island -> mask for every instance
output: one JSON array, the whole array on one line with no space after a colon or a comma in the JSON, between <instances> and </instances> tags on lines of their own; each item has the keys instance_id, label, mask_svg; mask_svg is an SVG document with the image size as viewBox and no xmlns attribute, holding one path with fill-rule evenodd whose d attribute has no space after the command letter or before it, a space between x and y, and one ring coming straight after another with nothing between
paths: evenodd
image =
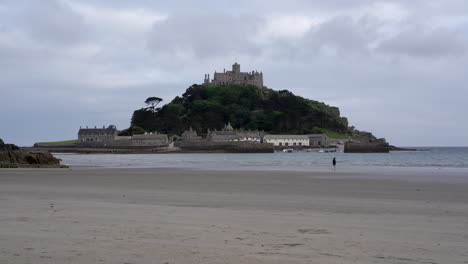
<instances>
[{"instance_id":1,"label":"island","mask_svg":"<svg viewBox=\"0 0 468 264\"><path fill-rule=\"evenodd\" d=\"M148 97L145 101L146 106L134 111L128 128L119 131L114 125L99 127L80 127L77 139L67 142L47 143L35 143L34 148L65 152L104 153L156 153L179 152L249 152L265 153L286 149L309 151L317 151L321 149L333 149L346 152L389 152L390 147L384 138L377 139L372 133L358 130L353 126L349 126L348 119L341 116L339 108L317 101L298 96L287 90L274 90L263 85L263 71L241 72L239 63L233 63L231 71L215 72L213 80L206 73L202 84L193 84L182 94L163 106L157 107L163 100L157 96Z\"/></svg>"}]
</instances>

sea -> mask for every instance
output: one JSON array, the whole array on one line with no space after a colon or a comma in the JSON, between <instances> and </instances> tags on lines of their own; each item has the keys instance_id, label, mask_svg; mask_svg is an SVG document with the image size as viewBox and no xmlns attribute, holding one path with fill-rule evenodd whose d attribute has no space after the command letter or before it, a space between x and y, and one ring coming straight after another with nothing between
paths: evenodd
<instances>
[{"instance_id":1,"label":"sea","mask_svg":"<svg viewBox=\"0 0 468 264\"><path fill-rule=\"evenodd\" d=\"M389 153L338 153L298 152L286 153L282 152L270 153L248 154L226 153L199 153L183 154L179 153L157 154L89 154L53 153L57 157L62 159L62 164L68 165L72 168L84 167L103 168L172 168L214 170L274 170L297 171L306 171L316 168L324 168L331 167L332 159L336 158L338 167L342 166L351 167L355 166L360 167L366 166L375 167L383 166L390 167L421 167L444 168L468 168L468 147L413 147L419 151L393 151Z\"/></svg>"}]
</instances>

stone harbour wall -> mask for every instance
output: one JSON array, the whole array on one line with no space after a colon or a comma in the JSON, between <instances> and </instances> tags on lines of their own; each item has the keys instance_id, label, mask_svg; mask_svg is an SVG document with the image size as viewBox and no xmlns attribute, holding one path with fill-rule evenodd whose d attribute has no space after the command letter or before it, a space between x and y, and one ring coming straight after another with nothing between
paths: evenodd
<instances>
[{"instance_id":1,"label":"stone harbour wall","mask_svg":"<svg viewBox=\"0 0 468 264\"><path fill-rule=\"evenodd\" d=\"M224 142L202 141L178 141L174 143L174 146L179 148L183 151L208 151L217 152L240 153L273 153L274 151L273 144L264 143L248 142Z\"/></svg>"},{"instance_id":2,"label":"stone harbour wall","mask_svg":"<svg viewBox=\"0 0 468 264\"><path fill-rule=\"evenodd\" d=\"M344 148L344 152L347 153L389 153L390 149L390 147L388 143L384 143L380 142L374 143L371 142L367 143L347 142L346 141Z\"/></svg>"}]
</instances>

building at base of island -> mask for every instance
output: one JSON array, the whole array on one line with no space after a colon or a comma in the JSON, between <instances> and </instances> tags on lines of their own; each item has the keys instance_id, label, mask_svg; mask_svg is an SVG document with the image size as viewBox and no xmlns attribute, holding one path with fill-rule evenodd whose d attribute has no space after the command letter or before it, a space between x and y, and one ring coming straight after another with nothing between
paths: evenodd
<instances>
[{"instance_id":1,"label":"building at base of island","mask_svg":"<svg viewBox=\"0 0 468 264\"><path fill-rule=\"evenodd\" d=\"M237 130L232 128L229 122L222 130L208 130L206 137L199 136L196 131L191 128L183 133L179 139L174 142L174 146L185 150L199 152L205 151L214 152L223 151L221 152L244 153L270 153L274 152L273 144L264 143L263 138L265 133L263 131L241 130L242 129Z\"/></svg>"},{"instance_id":2,"label":"building at base of island","mask_svg":"<svg viewBox=\"0 0 468 264\"><path fill-rule=\"evenodd\" d=\"M208 130L206 136L203 137L197 134L197 131L190 128L184 132L180 136L173 136L169 139L168 134L152 133L137 134L130 136L118 136L119 132L114 125L99 127L79 127L77 143L72 143L61 145L53 145L37 143L33 147L40 148L54 149L57 148L63 151L66 149L70 152L77 150L85 152L121 153L123 150L125 153L140 152L168 152L172 151L203 152L226 152L249 153L272 153L275 149L292 148L299 149L328 147L328 137L323 134L295 135L267 135L264 131L252 130L234 129L229 122L222 130Z\"/></svg>"},{"instance_id":3,"label":"building at base of island","mask_svg":"<svg viewBox=\"0 0 468 264\"><path fill-rule=\"evenodd\" d=\"M175 142L175 146L188 147L206 145L208 142L213 143L230 142L234 144L238 141L239 145L248 143L255 144L266 144L270 145L274 148L290 147L297 148L317 148L328 147L328 137L324 134L292 135L271 135L267 134L263 131L251 130L234 129L229 122L222 130L208 130L206 137L204 138L198 135L196 131L191 128L183 133L178 141Z\"/></svg>"},{"instance_id":4,"label":"building at base of island","mask_svg":"<svg viewBox=\"0 0 468 264\"><path fill-rule=\"evenodd\" d=\"M78 134L78 141L76 144L77 147L86 148L133 148L131 147L142 148L162 147L170 145L166 134L152 133L148 133L129 136L118 136L118 131L116 127L111 125L107 127L97 128L98 127L90 128L80 128Z\"/></svg>"}]
</instances>

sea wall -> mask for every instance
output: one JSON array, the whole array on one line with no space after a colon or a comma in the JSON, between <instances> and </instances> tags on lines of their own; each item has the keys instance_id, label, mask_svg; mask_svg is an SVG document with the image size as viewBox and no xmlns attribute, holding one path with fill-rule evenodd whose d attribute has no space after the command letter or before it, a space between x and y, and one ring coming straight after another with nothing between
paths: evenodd
<instances>
[{"instance_id":1,"label":"sea wall","mask_svg":"<svg viewBox=\"0 0 468 264\"><path fill-rule=\"evenodd\" d=\"M93 147L89 148L84 147L66 148L35 148L37 147L22 148L29 151L44 151L52 153L69 153L92 154L142 154L165 153L173 153L178 151L180 149L171 147L164 146L162 147L119 147L107 148L103 147L97 148Z\"/></svg>"},{"instance_id":2,"label":"sea wall","mask_svg":"<svg viewBox=\"0 0 468 264\"><path fill-rule=\"evenodd\" d=\"M169 145L169 141L167 135L163 135L157 134L159 135L150 134L152 135L135 135L132 137L116 137L111 140L95 141L90 141L78 142L76 146L79 148L146 148L163 147Z\"/></svg>"},{"instance_id":3,"label":"sea wall","mask_svg":"<svg viewBox=\"0 0 468 264\"><path fill-rule=\"evenodd\" d=\"M359 142L346 142L344 148L344 152L347 153L388 153L390 149L390 147L388 143L380 142L367 142L363 143Z\"/></svg>"},{"instance_id":4,"label":"sea wall","mask_svg":"<svg viewBox=\"0 0 468 264\"><path fill-rule=\"evenodd\" d=\"M71 148L76 147L76 143L64 144L46 144L36 143L35 142L34 147L39 148Z\"/></svg>"},{"instance_id":5,"label":"sea wall","mask_svg":"<svg viewBox=\"0 0 468 264\"><path fill-rule=\"evenodd\" d=\"M274 151L273 144L266 143L248 142L232 142L224 141L226 142L218 141L175 141L174 146L179 148L183 151L201 151L216 152L239 153L273 153Z\"/></svg>"}]
</instances>

